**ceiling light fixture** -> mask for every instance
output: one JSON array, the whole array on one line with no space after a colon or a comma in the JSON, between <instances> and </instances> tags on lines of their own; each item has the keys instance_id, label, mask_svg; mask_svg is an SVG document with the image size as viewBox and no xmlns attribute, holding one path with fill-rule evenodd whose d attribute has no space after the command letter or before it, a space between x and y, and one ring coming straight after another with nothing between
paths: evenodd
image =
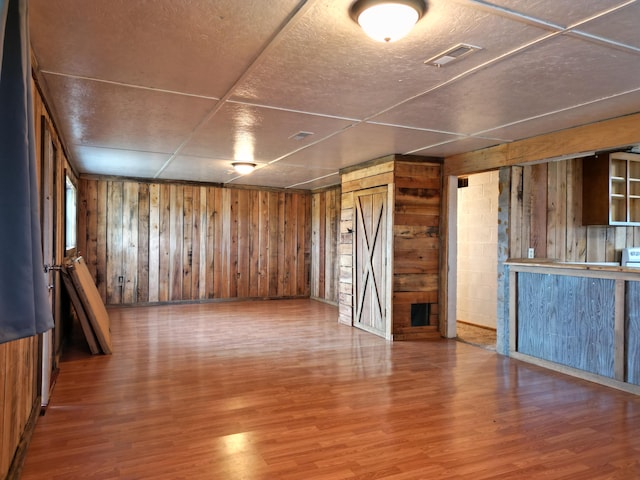
<instances>
[{"instance_id":1,"label":"ceiling light fixture","mask_svg":"<svg viewBox=\"0 0 640 480\"><path fill-rule=\"evenodd\" d=\"M350 14L353 20L358 23L368 36L375 40L382 42L393 42L407 35L414 25L425 13L427 9L426 0L356 0L350 8Z\"/></svg>"},{"instance_id":2,"label":"ceiling light fixture","mask_svg":"<svg viewBox=\"0 0 640 480\"><path fill-rule=\"evenodd\" d=\"M256 164L252 162L233 162L232 165L234 169L238 174L245 175L250 173L256 168Z\"/></svg>"}]
</instances>

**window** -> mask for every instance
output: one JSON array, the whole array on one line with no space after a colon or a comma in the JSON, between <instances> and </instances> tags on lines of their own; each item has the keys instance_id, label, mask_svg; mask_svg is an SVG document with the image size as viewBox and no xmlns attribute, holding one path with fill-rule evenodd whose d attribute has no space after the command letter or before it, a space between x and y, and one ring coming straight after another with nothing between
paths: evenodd
<instances>
[{"instance_id":1,"label":"window","mask_svg":"<svg viewBox=\"0 0 640 480\"><path fill-rule=\"evenodd\" d=\"M65 187L65 249L67 253L76 248L76 207L77 209L76 201L76 188L75 186L68 176L66 176Z\"/></svg>"}]
</instances>

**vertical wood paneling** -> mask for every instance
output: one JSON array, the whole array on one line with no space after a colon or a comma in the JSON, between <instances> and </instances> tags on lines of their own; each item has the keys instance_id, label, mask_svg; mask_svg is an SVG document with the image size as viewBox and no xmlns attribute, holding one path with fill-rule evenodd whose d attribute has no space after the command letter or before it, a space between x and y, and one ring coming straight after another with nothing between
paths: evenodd
<instances>
[{"instance_id":1,"label":"vertical wood paneling","mask_svg":"<svg viewBox=\"0 0 640 480\"><path fill-rule=\"evenodd\" d=\"M149 302L149 251L150 207L150 201L149 184L139 183L138 202L138 251L137 256L138 264L136 286L137 284L136 299L137 302Z\"/></svg>"},{"instance_id":2,"label":"vertical wood paneling","mask_svg":"<svg viewBox=\"0 0 640 480\"><path fill-rule=\"evenodd\" d=\"M152 183L149 187L149 230L148 253L147 253L149 269L148 280L149 302L157 302L159 298L160 270L160 258L161 254L160 237L160 186Z\"/></svg>"},{"instance_id":3,"label":"vertical wood paneling","mask_svg":"<svg viewBox=\"0 0 640 480\"><path fill-rule=\"evenodd\" d=\"M192 299L192 282L193 260L193 220L194 214L193 209L194 205L193 192L193 187L189 185L183 186L183 206L182 211L183 215L183 233L182 256L182 292L179 299Z\"/></svg>"},{"instance_id":4,"label":"vertical wood paneling","mask_svg":"<svg viewBox=\"0 0 640 480\"><path fill-rule=\"evenodd\" d=\"M279 231L280 226L279 207L280 192L268 192L269 214L269 224L268 228L269 246L268 272L269 280L269 296L278 296L280 274L279 267L280 256Z\"/></svg>"},{"instance_id":5,"label":"vertical wood paneling","mask_svg":"<svg viewBox=\"0 0 640 480\"><path fill-rule=\"evenodd\" d=\"M221 216L218 211L222 190L218 188L207 188L207 204L206 217L207 221L206 236L206 248L207 254L205 263L206 267L205 277L206 279L206 291L205 298L212 298L216 297L216 286L219 286L220 282L215 280L220 274L220 254L221 230L220 226ZM217 297L220 298L219 290Z\"/></svg>"},{"instance_id":6,"label":"vertical wood paneling","mask_svg":"<svg viewBox=\"0 0 640 480\"><path fill-rule=\"evenodd\" d=\"M567 213L566 224L567 238L566 261L582 262L586 260L586 227L581 225L582 211L582 163L581 159L573 159L567 163Z\"/></svg>"},{"instance_id":7,"label":"vertical wood paneling","mask_svg":"<svg viewBox=\"0 0 640 480\"><path fill-rule=\"evenodd\" d=\"M288 282L286 267L286 259L285 240L286 234L285 230L286 226L285 197L285 193L279 191L277 205L278 211L277 215L278 221L278 226L277 231L278 237L277 241L278 249L278 259L277 296L285 296L285 286Z\"/></svg>"},{"instance_id":8,"label":"vertical wood paneling","mask_svg":"<svg viewBox=\"0 0 640 480\"><path fill-rule=\"evenodd\" d=\"M97 210L96 243L96 253L97 257L96 266L96 286L102 298L106 300L107 296L107 240L108 182L99 182L97 190Z\"/></svg>"},{"instance_id":9,"label":"vertical wood paneling","mask_svg":"<svg viewBox=\"0 0 640 480\"><path fill-rule=\"evenodd\" d=\"M626 308L627 315L626 322L626 361L627 381L640 386L640 282L631 281L627 283Z\"/></svg>"},{"instance_id":10,"label":"vertical wood paneling","mask_svg":"<svg viewBox=\"0 0 640 480\"><path fill-rule=\"evenodd\" d=\"M117 181L109 181L107 185L108 194L107 213L106 225L108 226L107 231L107 249L106 302L110 304L117 304L122 303L122 296L124 284L123 263L123 182Z\"/></svg>"},{"instance_id":11,"label":"vertical wood paneling","mask_svg":"<svg viewBox=\"0 0 640 480\"><path fill-rule=\"evenodd\" d=\"M307 283L307 261L309 258L309 251L307 248L307 241L306 237L308 221L307 218L307 210L306 197L295 195L294 197L297 202L297 214L295 218L297 222L296 243L296 249L294 258L296 259L296 280L293 284L296 290L292 290L292 295L302 296L309 293L305 291Z\"/></svg>"},{"instance_id":12,"label":"vertical wood paneling","mask_svg":"<svg viewBox=\"0 0 640 480\"><path fill-rule=\"evenodd\" d=\"M284 192L199 186L187 184L151 184L123 181L83 180L81 196L83 205L80 211L83 228L96 230L79 232L86 246L93 237L97 248L102 243L98 240L104 231L104 262L94 262L95 278L106 277L108 289L102 298L108 303L162 302L213 298L310 296L311 244L311 195L303 192Z\"/></svg>"},{"instance_id":13,"label":"vertical wood paneling","mask_svg":"<svg viewBox=\"0 0 640 480\"><path fill-rule=\"evenodd\" d=\"M40 349L38 335L10 342L0 344L0 478L13 478L18 469L12 470L12 463L15 456L21 457L25 445L20 445L20 441L27 431L29 420L36 418L40 409L39 388L41 365L39 358ZM51 135L47 140L55 145L56 154L53 167L50 172L42 171L42 162L36 161L40 185L47 183L54 186L52 199L54 216L51 226L54 230L50 237L54 239L53 250L53 257L57 263L61 263L65 254L64 231L64 210L65 170L73 180L75 176L67 162L57 134L36 85L32 79L34 124L35 154L37 159L41 159L45 148L43 141L43 125ZM91 249L93 271L97 273L96 262L97 257L95 238L99 230L96 221L98 206L95 182L78 182L78 212L85 214L80 224L83 229L77 231L77 250L84 256ZM54 273L53 278L55 289L53 294L55 326L52 365L56 369L67 317L64 313L59 276ZM103 269L100 273L100 280L105 292L103 279L105 274ZM102 243L102 248L106 250L106 237ZM51 177L41 178L47 172ZM5 316L13 312L3 312ZM44 372L47 376L52 372ZM5 224L4 228L11 228Z\"/></svg>"},{"instance_id":14,"label":"vertical wood paneling","mask_svg":"<svg viewBox=\"0 0 640 480\"><path fill-rule=\"evenodd\" d=\"M533 247L537 258L549 258L577 262L619 262L622 248L639 244L640 238L636 238L635 227L582 225L582 159L578 159L521 167L512 167L510 226L510 257L515 258L526 258L528 247Z\"/></svg>"},{"instance_id":15,"label":"vertical wood paneling","mask_svg":"<svg viewBox=\"0 0 640 480\"><path fill-rule=\"evenodd\" d=\"M198 224L199 230L199 243L198 290L198 299L204 299L208 298L207 272L208 272L207 264L208 260L212 258L212 249L208 240L210 231L208 223L208 189L205 187L199 187L199 199L200 199Z\"/></svg>"},{"instance_id":16,"label":"vertical wood paneling","mask_svg":"<svg viewBox=\"0 0 640 480\"><path fill-rule=\"evenodd\" d=\"M249 262L249 267L247 270L249 274L248 296L254 298L259 296L260 268L259 269L260 249L260 208L259 193L256 189L247 191L249 198L249 210L248 214L249 222L248 242Z\"/></svg>"},{"instance_id":17,"label":"vertical wood paneling","mask_svg":"<svg viewBox=\"0 0 640 480\"><path fill-rule=\"evenodd\" d=\"M229 291L228 296L234 298L239 296L238 288L238 284L240 272L239 267L239 253L238 251L239 237L241 231L239 215L240 203L240 192L237 190L232 190L230 197L230 213L231 217L230 224L230 240L229 257L228 261L229 265L229 274L228 278L229 286Z\"/></svg>"},{"instance_id":18,"label":"vertical wood paneling","mask_svg":"<svg viewBox=\"0 0 640 480\"><path fill-rule=\"evenodd\" d=\"M169 298L172 300L180 300L182 297L183 267L183 245L184 241L183 234L183 228L184 216L183 212L184 202L184 189L183 185L170 185L170 192L169 243L170 248L169 269L169 276L170 280L169 287Z\"/></svg>"},{"instance_id":19,"label":"vertical wood paneling","mask_svg":"<svg viewBox=\"0 0 640 480\"><path fill-rule=\"evenodd\" d=\"M269 280L270 276L269 267L269 254L271 246L270 241L269 192L263 191L259 191L259 223L258 230L259 234L258 283L258 295L261 297L269 297Z\"/></svg>"},{"instance_id":20,"label":"vertical wood paneling","mask_svg":"<svg viewBox=\"0 0 640 480\"><path fill-rule=\"evenodd\" d=\"M518 277L518 298L523 300L518 303L518 351L533 356L614 379L614 280L528 273L520 273ZM585 302L585 297L591 301Z\"/></svg>"},{"instance_id":21,"label":"vertical wood paneling","mask_svg":"<svg viewBox=\"0 0 640 480\"><path fill-rule=\"evenodd\" d=\"M138 203L139 197L139 184L132 182L124 182L123 187L122 247L122 256L123 260L121 274L123 278L122 295L121 302L128 304L137 302L138 258L139 207Z\"/></svg>"},{"instance_id":22,"label":"vertical wood paneling","mask_svg":"<svg viewBox=\"0 0 640 480\"><path fill-rule=\"evenodd\" d=\"M171 271L170 267L171 245L171 189L169 184L162 184L160 187L160 221L159 244L160 251L159 254L159 272L158 295L158 300L162 302L170 301L170 285Z\"/></svg>"},{"instance_id":23,"label":"vertical wood paneling","mask_svg":"<svg viewBox=\"0 0 640 480\"><path fill-rule=\"evenodd\" d=\"M521 219L525 218L524 212L523 195L523 167L516 166L511 169L509 223L510 230L509 241L509 256L513 258L526 258L526 253L523 243L524 236L523 231L524 223Z\"/></svg>"}]
</instances>

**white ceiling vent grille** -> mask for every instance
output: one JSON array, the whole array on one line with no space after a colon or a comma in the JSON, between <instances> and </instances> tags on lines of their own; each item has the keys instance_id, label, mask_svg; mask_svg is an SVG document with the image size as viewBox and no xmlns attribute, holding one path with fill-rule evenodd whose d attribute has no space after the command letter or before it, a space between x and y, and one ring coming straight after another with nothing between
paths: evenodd
<instances>
[{"instance_id":1,"label":"white ceiling vent grille","mask_svg":"<svg viewBox=\"0 0 640 480\"><path fill-rule=\"evenodd\" d=\"M474 52L482 49L483 48L466 44L459 44L440 54L425 61L424 63L431 66L440 67L449 64L462 58Z\"/></svg>"},{"instance_id":2,"label":"white ceiling vent grille","mask_svg":"<svg viewBox=\"0 0 640 480\"><path fill-rule=\"evenodd\" d=\"M304 139L308 137L309 136L313 135L313 132L301 131L290 136L289 139L293 139L299 141Z\"/></svg>"}]
</instances>

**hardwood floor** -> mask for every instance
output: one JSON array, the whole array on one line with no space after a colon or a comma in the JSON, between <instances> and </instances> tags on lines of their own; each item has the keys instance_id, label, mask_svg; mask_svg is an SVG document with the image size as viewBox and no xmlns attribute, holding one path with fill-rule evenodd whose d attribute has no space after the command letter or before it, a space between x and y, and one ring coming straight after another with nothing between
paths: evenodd
<instances>
[{"instance_id":1,"label":"hardwood floor","mask_svg":"<svg viewBox=\"0 0 640 480\"><path fill-rule=\"evenodd\" d=\"M640 479L640 398L509 359L483 349L449 339L391 343L370 334L337 323L337 308L322 303L304 300L274 301L110 309L114 355L90 357L85 351L71 351L66 355L47 414L40 418L23 469L22 480L119 479L293 479L300 480L353 479Z\"/></svg>"}]
</instances>

